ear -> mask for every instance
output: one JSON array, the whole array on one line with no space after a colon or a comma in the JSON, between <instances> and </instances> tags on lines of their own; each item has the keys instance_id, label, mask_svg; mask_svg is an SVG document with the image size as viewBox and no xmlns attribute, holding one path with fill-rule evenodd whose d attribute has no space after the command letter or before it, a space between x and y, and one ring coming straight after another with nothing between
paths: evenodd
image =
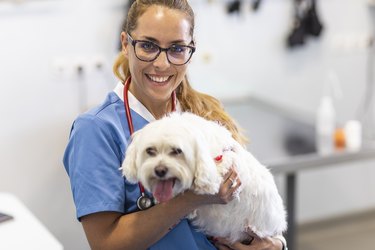
<instances>
[{"instance_id":1,"label":"ear","mask_svg":"<svg viewBox=\"0 0 375 250\"><path fill-rule=\"evenodd\" d=\"M196 146L196 150L195 155L196 162L194 178L192 190L199 194L213 194L218 193L222 179L217 170L217 168L213 158L211 156L208 143L206 141L203 136L197 136L196 143L195 141Z\"/></svg>"},{"instance_id":2,"label":"ear","mask_svg":"<svg viewBox=\"0 0 375 250\"><path fill-rule=\"evenodd\" d=\"M138 149L137 151L137 132L133 134L132 139L132 140L128 146L123 163L121 168L123 175L130 183L136 183L138 182L137 177L137 169L136 162Z\"/></svg>"},{"instance_id":3,"label":"ear","mask_svg":"<svg viewBox=\"0 0 375 250\"><path fill-rule=\"evenodd\" d=\"M127 33L123 31L122 33L121 31L121 39L122 51L124 54L127 59L128 57L128 50L129 42L128 38Z\"/></svg>"}]
</instances>

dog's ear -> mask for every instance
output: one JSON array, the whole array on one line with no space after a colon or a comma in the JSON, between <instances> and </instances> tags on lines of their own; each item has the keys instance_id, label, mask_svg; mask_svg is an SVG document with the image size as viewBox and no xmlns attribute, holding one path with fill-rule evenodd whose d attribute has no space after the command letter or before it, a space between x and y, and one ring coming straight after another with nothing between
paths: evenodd
<instances>
[{"instance_id":1,"label":"dog's ear","mask_svg":"<svg viewBox=\"0 0 375 250\"><path fill-rule=\"evenodd\" d=\"M124 161L121 168L123 174L127 180L131 183L138 183L137 174L136 160L137 156L137 148L138 134L139 133L135 132L132 137L132 141L128 145L126 152Z\"/></svg>"},{"instance_id":2,"label":"dog's ear","mask_svg":"<svg viewBox=\"0 0 375 250\"><path fill-rule=\"evenodd\" d=\"M207 142L202 135L200 136L196 133L195 150L196 150L195 154L196 164L195 168L194 179L192 188L196 193L201 194L213 194L218 193L222 179L217 170L217 168L213 158L211 157L208 143Z\"/></svg>"}]
</instances>

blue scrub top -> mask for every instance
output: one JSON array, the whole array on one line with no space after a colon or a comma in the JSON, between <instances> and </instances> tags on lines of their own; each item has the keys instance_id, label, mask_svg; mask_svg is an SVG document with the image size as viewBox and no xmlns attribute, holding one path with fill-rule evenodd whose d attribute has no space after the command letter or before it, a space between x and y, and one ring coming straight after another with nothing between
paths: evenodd
<instances>
[{"instance_id":1,"label":"blue scrub top","mask_svg":"<svg viewBox=\"0 0 375 250\"><path fill-rule=\"evenodd\" d=\"M98 212L109 211L124 213L129 213L137 211L136 201L140 194L139 185L127 183L120 169L129 140L130 135L125 114L124 103L115 92L110 92L106 98L103 104L79 116L74 122L71 131L69 142L66 149L63 160L65 168L70 178L71 187L76 208L76 214L78 219L82 216ZM216 249L207 239L205 235L195 230L188 220L184 219L149 249L154 250L167 250L171 249L188 250L212 250ZM131 108L131 114L135 131L140 129L149 122Z\"/></svg>"}]
</instances>

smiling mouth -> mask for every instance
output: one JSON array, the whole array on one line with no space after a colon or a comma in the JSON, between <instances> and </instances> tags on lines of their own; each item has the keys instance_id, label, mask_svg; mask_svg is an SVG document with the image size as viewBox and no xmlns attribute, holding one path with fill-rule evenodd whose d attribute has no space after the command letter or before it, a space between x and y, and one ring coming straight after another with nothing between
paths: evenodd
<instances>
[{"instance_id":1,"label":"smiling mouth","mask_svg":"<svg viewBox=\"0 0 375 250\"><path fill-rule=\"evenodd\" d=\"M173 76L155 76L147 74L146 73L146 77L153 82L159 85L164 85L168 83L169 81Z\"/></svg>"}]
</instances>

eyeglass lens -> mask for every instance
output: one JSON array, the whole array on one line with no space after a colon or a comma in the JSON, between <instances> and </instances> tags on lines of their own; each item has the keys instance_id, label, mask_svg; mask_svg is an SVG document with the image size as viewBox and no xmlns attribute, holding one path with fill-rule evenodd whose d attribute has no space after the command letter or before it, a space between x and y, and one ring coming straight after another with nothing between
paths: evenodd
<instances>
[{"instance_id":1,"label":"eyeglass lens","mask_svg":"<svg viewBox=\"0 0 375 250\"><path fill-rule=\"evenodd\" d=\"M135 46L135 51L136 55L140 60L147 61L152 61L156 59L159 55L163 49L157 45L151 42L145 41L136 41ZM184 64L188 62L193 52L193 50L191 47L183 45L173 45L166 49L168 61L173 64L180 65Z\"/></svg>"}]
</instances>

